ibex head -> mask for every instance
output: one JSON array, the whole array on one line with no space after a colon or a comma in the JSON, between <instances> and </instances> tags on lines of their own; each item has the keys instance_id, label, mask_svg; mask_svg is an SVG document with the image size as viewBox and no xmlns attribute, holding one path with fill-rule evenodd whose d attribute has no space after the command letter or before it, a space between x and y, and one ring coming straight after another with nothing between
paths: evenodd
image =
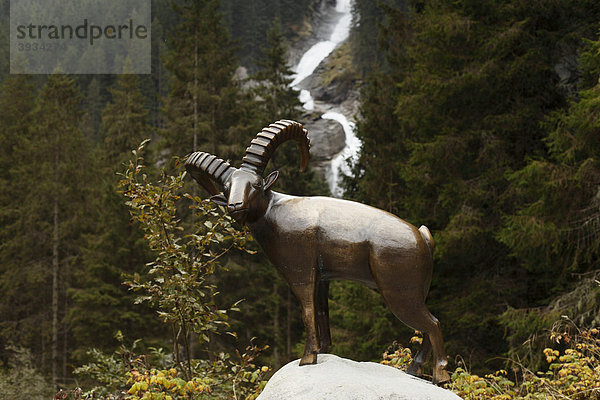
<instances>
[{"instance_id":1,"label":"ibex head","mask_svg":"<svg viewBox=\"0 0 600 400\"><path fill-rule=\"evenodd\" d=\"M268 206L268 194L271 188L278 178L279 172L275 171L263 179L262 175L271 157L278 146L287 141L292 139L297 142L301 155L301 163L300 170L305 171L308 165L310 142L307 135L307 131L299 123L288 120L280 120L262 129L252 141L246 152L239 169L233 167L227 162L210 154L203 152L195 152L188 157L185 165L188 172L212 195L211 200L217 204L225 206L233 217L241 223L256 221L263 216ZM215 186L215 182L224 188L222 193Z\"/></svg>"}]
</instances>

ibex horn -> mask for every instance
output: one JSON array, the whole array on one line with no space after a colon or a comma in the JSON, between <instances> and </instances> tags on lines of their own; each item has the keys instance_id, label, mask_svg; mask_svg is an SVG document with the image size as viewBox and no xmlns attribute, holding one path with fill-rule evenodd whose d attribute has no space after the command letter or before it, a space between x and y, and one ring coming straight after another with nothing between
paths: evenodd
<instances>
[{"instance_id":1,"label":"ibex horn","mask_svg":"<svg viewBox=\"0 0 600 400\"><path fill-rule=\"evenodd\" d=\"M289 120L279 120L262 129L251 142L250 146L246 149L246 153L242 160L241 168L262 175L271 157L278 146L287 141L292 139L297 142L300 152L301 157L300 164L300 171L304 172L308 166L310 142L307 131L300 123Z\"/></svg>"},{"instance_id":2,"label":"ibex horn","mask_svg":"<svg viewBox=\"0 0 600 400\"><path fill-rule=\"evenodd\" d=\"M221 192L216 188L215 183L216 182L224 186L224 184L235 169L227 162L211 154L203 152L193 152L187 159L185 165L186 169L194 179L212 195L216 195Z\"/></svg>"}]
</instances>

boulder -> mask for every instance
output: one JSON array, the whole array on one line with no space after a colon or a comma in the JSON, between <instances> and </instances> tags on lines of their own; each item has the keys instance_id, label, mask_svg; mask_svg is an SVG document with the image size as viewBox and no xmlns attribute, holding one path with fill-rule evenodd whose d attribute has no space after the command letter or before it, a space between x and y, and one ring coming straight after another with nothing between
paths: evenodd
<instances>
[{"instance_id":1,"label":"boulder","mask_svg":"<svg viewBox=\"0 0 600 400\"><path fill-rule=\"evenodd\" d=\"M310 141L311 141L311 159L317 161L330 160L345 147L345 134L342 125L337 122L338 121L321 119L319 114L317 119L305 122L304 126L308 129Z\"/></svg>"},{"instance_id":2,"label":"boulder","mask_svg":"<svg viewBox=\"0 0 600 400\"><path fill-rule=\"evenodd\" d=\"M358 362L327 354L319 354L317 364L299 367L299 360L292 361L276 372L266 385L258 400L343 400L441 400L461 400L456 394L434 385L427 381L412 376L392 367L371 362Z\"/></svg>"}]
</instances>

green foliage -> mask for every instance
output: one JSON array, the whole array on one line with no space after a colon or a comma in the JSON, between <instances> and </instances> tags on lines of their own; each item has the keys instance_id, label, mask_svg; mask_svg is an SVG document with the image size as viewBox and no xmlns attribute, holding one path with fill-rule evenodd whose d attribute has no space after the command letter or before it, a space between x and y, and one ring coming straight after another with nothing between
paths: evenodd
<instances>
[{"instance_id":1,"label":"green foliage","mask_svg":"<svg viewBox=\"0 0 600 400\"><path fill-rule=\"evenodd\" d=\"M293 72L287 64L287 48L279 20L275 19L267 34L267 47L263 48L258 63L260 70L252 77L259 83L254 90L257 100L259 119L265 123L282 119L296 119L300 112L300 103L298 99L298 91L290 87Z\"/></svg>"},{"instance_id":2,"label":"green foliage","mask_svg":"<svg viewBox=\"0 0 600 400\"><path fill-rule=\"evenodd\" d=\"M550 348L544 349L543 353L546 359L547 371L534 372L521 366L520 382L516 383L508 379L506 370L501 370L483 377L471 374L463 368L459 368L452 374L452 381L447 387L466 400L473 399L489 399L498 400L525 399L529 400L538 399L559 398L572 400L595 399L600 398L600 342L596 328L585 331L578 331L573 335L563 331L553 331L550 336L550 340L557 346L563 347L561 350Z\"/></svg>"},{"instance_id":3,"label":"green foliage","mask_svg":"<svg viewBox=\"0 0 600 400\"><path fill-rule=\"evenodd\" d=\"M121 187L127 197L132 219L140 224L150 248L156 256L155 260L148 264L149 270L143 275L135 273L127 283L133 291L142 292L135 302L147 302L156 309L160 318L173 328L173 352L177 365L183 367L180 358L180 344L183 343L184 354L187 359L187 377L191 379L191 364L189 334L194 333L202 346L210 341L209 334L218 333L227 326L226 310L219 309L213 300L217 290L210 277L219 265L219 260L232 248L242 249L247 239L245 233L232 228L230 218L219 213L210 202L187 194L179 194L185 174L170 176L163 172L159 181L155 184L151 182L145 172L142 157L137 155L143 150L144 142L133 154L138 158L131 163L121 182ZM180 236L183 229L177 213L177 202L183 197L195 201L190 207L194 210L194 232Z\"/></svg>"},{"instance_id":4,"label":"green foliage","mask_svg":"<svg viewBox=\"0 0 600 400\"><path fill-rule=\"evenodd\" d=\"M506 217L506 228L499 233L499 238L510 247L515 256L523 260L525 267L546 279L550 278L542 266L549 264L562 265L562 270L551 272L585 272L597 257L597 189L600 182L600 171L596 158L600 149L597 136L600 125L600 85L597 80L593 86L580 91L578 99L571 100L567 108L553 113L545 124L551 129L546 141L550 153L547 159L530 161L528 165L510 175L513 189L513 195L522 206L513 214ZM594 72L593 60L600 60L596 49L600 41L589 41L580 57L586 61L582 62L583 74Z\"/></svg>"},{"instance_id":5,"label":"green foliage","mask_svg":"<svg viewBox=\"0 0 600 400\"><path fill-rule=\"evenodd\" d=\"M330 289L330 321L333 345L332 350L334 354L353 359L366 361L374 359L375 355L380 353L382 349L386 348L392 340L407 336L410 331L388 310L381 295L375 291L357 283L344 281L345 282L332 282Z\"/></svg>"},{"instance_id":6,"label":"green foliage","mask_svg":"<svg viewBox=\"0 0 600 400\"><path fill-rule=\"evenodd\" d=\"M567 291L553 299L548 306L543 307L516 309L510 308L500 316L501 322L508 328L507 339L510 345L509 357L521 360L533 369L539 369L543 364L542 349L550 345L547 339L543 333L551 329L555 321L561 317L567 317L578 326L598 326L600 322L600 287L598 283L599 274L597 270L595 273L586 274Z\"/></svg>"},{"instance_id":7,"label":"green foliage","mask_svg":"<svg viewBox=\"0 0 600 400\"><path fill-rule=\"evenodd\" d=\"M229 33L221 22L221 15L219 11L220 0L185 0L181 5L173 4L181 19L171 38L171 49L164 63L171 76L168 95L164 102L163 112L164 124L161 133L165 140L164 145L172 151L171 155L184 155L201 148L212 153L217 153L226 159L238 149L239 133L244 125L245 106L241 100L245 99L233 78L237 65L234 46Z\"/></svg>"},{"instance_id":8,"label":"green foliage","mask_svg":"<svg viewBox=\"0 0 600 400\"><path fill-rule=\"evenodd\" d=\"M372 72L374 67L382 67L386 62L385 53L382 49L378 47L378 39L380 35L380 27L386 18L386 14L385 10L391 7L398 8L406 12L406 1L400 0L381 0L377 1L363 0L356 0L352 2L352 22L349 45L354 68L364 76Z\"/></svg>"},{"instance_id":9,"label":"green foliage","mask_svg":"<svg viewBox=\"0 0 600 400\"><path fill-rule=\"evenodd\" d=\"M151 258L143 240L143 234L138 228L130 223L129 213L117 188L118 178L115 173L130 158L131 150L145 137L150 135L143 98L135 75L121 75L110 92L112 98L102 113L102 125L105 139L103 145L96 151L95 167L100 172L94 182L94 195L90 200L98 220L92 233L86 235L82 253L81 267L75 271L72 286L69 291L72 303L67 317L76 340L72 357L80 362L87 358L85 354L92 342L96 348L106 351L119 344L109 334L121 329L127 336L137 337L143 333L147 339L151 333L159 337L162 332L156 330L156 318L152 318L150 309L132 304L133 296L122 283L123 275L141 271ZM99 337L98 332L109 333Z\"/></svg>"},{"instance_id":10,"label":"green foliage","mask_svg":"<svg viewBox=\"0 0 600 400\"><path fill-rule=\"evenodd\" d=\"M178 368L165 363L150 363L149 360L162 360L164 356L159 349L148 355L139 355L134 351L137 340L130 350L123 346L110 356L91 349L92 362L75 370L78 375L92 377L102 384L86 392L79 389L59 393L64 399L71 398L76 400L98 398L110 400L125 399L131 400L152 399L170 400L189 399L255 399L265 386L264 375L269 372L268 366L258 367L253 363L259 349L250 345L243 354L237 354L236 360L232 360L228 354L221 353L211 360L194 360L192 366L195 378L181 378L185 376Z\"/></svg>"},{"instance_id":11,"label":"green foliage","mask_svg":"<svg viewBox=\"0 0 600 400\"><path fill-rule=\"evenodd\" d=\"M139 295L135 302L147 302L154 308L163 322L172 328L172 356L169 360L161 350L155 350L152 356L136 355L137 340L129 350L121 344L121 349L109 356L95 349L89 352L92 362L78 369L77 373L89 376L100 384L85 395L115 396L122 397L126 391L131 399L158 398L162 399L217 398L254 398L264 385L260 377L268 371L267 367L258 368L252 362L261 349L250 345L244 354L237 353L238 359L234 362L224 353L206 360L191 357L195 345L205 350L213 335L223 333L235 334L227 329L227 310L219 309L215 301L217 289L213 276L225 254L233 247L242 250L247 240L245 233L233 229L230 218L217 211L211 203L181 192L185 172L172 177L163 172L157 183L150 182L141 156L146 140L133 153L135 157L122 177L120 184L129 206L132 219L141 225L146 242L155 256L155 260L147 264L149 271L142 273L134 273L127 285ZM184 199L192 200L195 224L192 232L185 232L178 215L178 204ZM122 334L116 338L122 343ZM192 337L197 343L191 343Z\"/></svg>"},{"instance_id":12,"label":"green foliage","mask_svg":"<svg viewBox=\"0 0 600 400\"><path fill-rule=\"evenodd\" d=\"M74 268L80 260L82 236L90 230L91 212L86 201L91 194L89 165L90 149L82 134L81 98L74 80L66 76L58 74L50 77L36 99L35 105L27 114L27 99L31 99L30 87L27 83L8 94L15 95L9 102L22 107L10 111L6 118L22 118L17 125L9 124L6 128L15 129L10 138L11 163L8 169L11 183L4 188L7 201L3 209L10 220L4 227L1 253L3 270L3 335L20 338L20 344L31 350L43 371L52 370L54 384L59 375L59 364L66 364L67 355L59 357L58 345L69 341L69 332L64 321L67 301L66 290L70 284ZM21 100L18 91L23 91ZM15 79L23 81L25 77Z\"/></svg>"},{"instance_id":13,"label":"green foliage","mask_svg":"<svg viewBox=\"0 0 600 400\"><path fill-rule=\"evenodd\" d=\"M256 61L261 56L261 49L268 47L267 33L276 19L280 21L283 28L282 33L289 38L296 38L306 30L313 13L315 3L310 0L257 0L253 1L237 0L223 0L221 8L224 15L224 21L232 35L238 43L238 54L242 63L252 71L257 68Z\"/></svg>"},{"instance_id":14,"label":"green foliage","mask_svg":"<svg viewBox=\"0 0 600 400\"><path fill-rule=\"evenodd\" d=\"M533 278L529 286L529 295L550 304L543 308L509 311L503 317L510 329L510 338L512 342L527 340L539 349L540 343L536 341L536 328L540 328L539 323L531 324L531 320L540 321L547 326L550 320L558 315L566 315L582 326L597 326L598 288L594 281L598 273L598 247L600 240L598 233L598 188L600 184L600 171L597 160L600 123L600 85L598 81L598 65L600 57L597 51L600 40L586 40L580 55L581 80L578 97L571 99L565 108L552 113L543 124L549 132L545 140L548 150L548 156L542 159L531 159L525 167L509 174L511 186L510 201L517 205L514 212L504 216L504 226L497 235L498 239L508 246L514 255ZM578 280L572 277L584 277Z\"/></svg>"},{"instance_id":15,"label":"green foliage","mask_svg":"<svg viewBox=\"0 0 600 400\"><path fill-rule=\"evenodd\" d=\"M139 356L137 347L140 340L134 341L131 346L124 345L124 338L120 331L115 334L115 339L120 343L119 348L111 354L105 354L101 350L94 348L88 350L88 356L89 362L75 369L75 375L92 380L90 381L97 385L85 393L87 397L94 396L102 398L117 397L124 394L127 388L127 375L131 369L138 368L145 366L145 357ZM160 361L161 357L153 357ZM160 354L160 350L154 352Z\"/></svg>"},{"instance_id":16,"label":"green foliage","mask_svg":"<svg viewBox=\"0 0 600 400\"><path fill-rule=\"evenodd\" d=\"M23 399L38 400L48 399L52 392L52 387L46 379L41 371L35 367L35 362L30 352L24 348L13 345L7 345L3 350L3 358L7 358L8 362L4 365L0 364L0 398L7 400L19 400Z\"/></svg>"},{"instance_id":17,"label":"green foliage","mask_svg":"<svg viewBox=\"0 0 600 400\"><path fill-rule=\"evenodd\" d=\"M125 396L134 385L132 367L120 359L129 351L132 363L149 348L126 349L111 333L121 329L127 337L142 337L148 345L160 347L171 340L173 357L157 350L137 371L143 383L162 373L169 382L178 379L207 382L203 371L216 370L198 357L239 346L228 335L216 336L230 325L245 338L272 345L261 357L279 367L303 343L300 312L286 285L262 256L228 251L217 261L228 266L210 271L209 255L217 255L220 243L210 241L197 251L198 239L187 235L221 234L228 248L235 240L217 229L231 229L205 202L189 208L188 199L169 190L185 191L180 177L162 176L152 204L138 211L139 218L152 218L146 211L160 209L159 198L178 208L180 222L164 222L172 231L174 245L148 250L141 224L134 224L116 190L114 173L129 156L129 150L145 137L160 134L151 162L135 177L141 191L156 173L151 166L166 164L169 156L187 154L196 147L237 161L254 132L278 118L301 119L296 93L289 86L291 72L287 64L287 45L314 30L308 19L323 2L280 0L184 0L172 2L153 0L152 75L41 76L7 75L8 43L4 28L0 34L0 225L0 338L19 338L19 346L30 349L36 369L21 375L45 388L37 378L54 368L59 382L72 363L88 362L100 371L94 378L111 377L105 395ZM322 82L353 83L359 73L364 79L358 134L364 144L345 195L431 227L437 241L435 273L428 305L441 320L449 354L469 355L475 372L500 368L500 355L518 359L531 370L550 370L546 381L527 379L531 396L578 396L566 389L570 374L585 381L585 370L562 376L548 365L542 349L551 345L544 332L563 314L582 326L598 326L598 226L600 65L598 31L599 8L596 0L480 1L378 1L354 0L351 40L331 54ZM405 329L387 310L376 293L353 284L335 283L330 290L334 353L369 360L389 343L405 335ZM278 149L269 166L282 172L276 189L295 194L325 194L326 186L311 173L298 173L298 151L291 142ZM512 387L504 374L474 378L462 365L454 381L470 396L526 395L520 384ZM220 366L223 375L212 383L251 379L257 368L248 366L242 375L232 371L241 359ZM254 75L257 90L244 92L235 76L238 56ZM241 297L246 298L241 314L223 314L218 304L233 304ZM17 370L4 366L4 382L12 382ZM122 285L123 273L129 274L136 293ZM200 395L217 397L219 383ZM172 250L181 248L186 256L174 261ZM403 364L408 354L399 352L391 359ZM0 13L0 25L8 26L8 13ZM135 295L147 297L143 304L131 304ZM566 358L564 343L553 350ZM147 234L160 241L157 226ZM543 387L561 387L552 393L540 391ZM0 9L8 11L8 0L0 0ZM148 385L169 394L166 387ZM580 366L585 355L571 362Z\"/></svg>"},{"instance_id":18,"label":"green foliage","mask_svg":"<svg viewBox=\"0 0 600 400\"><path fill-rule=\"evenodd\" d=\"M547 162L558 154L595 154L594 92L581 92L581 111L562 115L567 93L557 80L555 68L577 52L578 38L591 37L599 10L591 2L488 2L484 3L444 1L411 3L410 11L382 5L387 15L380 42L388 63L370 74L363 91L358 134L363 143L360 157L354 168L355 178L347 182L348 195L392 212L418 225L425 224L434 232L436 267L428 304L441 321L449 353L470 353L475 346L473 361L476 368L493 355L507 351L498 317L509 305L515 308L543 305L553 295L565 289L571 272L587 272L596 260L595 205L590 201L598 190L594 159L582 160L580 169ZM549 135L549 119L556 128L555 134ZM573 219L578 209L586 212Z\"/></svg>"},{"instance_id":19,"label":"green foliage","mask_svg":"<svg viewBox=\"0 0 600 400\"><path fill-rule=\"evenodd\" d=\"M0 292L5 295L0 303L0 337L8 339L15 336L19 321L19 313L26 313L26 307L15 300L24 295L31 298L25 289L25 281L21 280L14 269L16 265L13 259L22 256L23 238L15 240L19 233L22 215L17 207L24 197L27 189L16 178L17 174L15 170L22 162L19 158L18 146L23 137L29 134L30 129L29 122L30 114L34 106L34 96L33 87L30 77L25 75L12 75L4 81L0 90L0 157L0 185L3 189L0 193L0 256ZM23 318L20 324L29 324ZM21 277L24 271L20 270Z\"/></svg>"},{"instance_id":20,"label":"green foliage","mask_svg":"<svg viewBox=\"0 0 600 400\"><path fill-rule=\"evenodd\" d=\"M225 353L220 353L216 359L211 361L197 360L193 370L200 372L201 375L187 380L180 377L181 373L174 368L166 370L151 369L141 372L135 369L128 373L129 379L127 383L131 385L128 391L130 395L128 399L136 400L151 399L169 400L188 399L244 399L253 400L258 396L266 384L262 377L270 370L265 366L258 368L253 364L256 348L249 347L246 353L238 355L239 359L234 362Z\"/></svg>"},{"instance_id":21,"label":"green foliage","mask_svg":"<svg viewBox=\"0 0 600 400\"><path fill-rule=\"evenodd\" d=\"M140 340L135 340L130 348L123 344L123 338L119 333L117 338L121 343L120 348L108 356L95 348L89 351L91 362L76 369L75 373L80 376L92 378L98 385L85 393L79 388L66 392L61 392L62 398L85 399L98 398L110 400L169 399L255 399L266 384L262 377L269 372L268 366L258 367L253 363L256 356L262 349L250 345L243 354L237 353L235 359L224 353L217 354L210 360L192 360L193 377L186 378L184 372L165 357L162 349L149 348L151 354L141 354L137 346Z\"/></svg>"},{"instance_id":22,"label":"green foliage","mask_svg":"<svg viewBox=\"0 0 600 400\"><path fill-rule=\"evenodd\" d=\"M148 111L144 106L144 99L140 90L137 76L132 74L120 75L115 86L108 90L112 96L111 102L107 103L102 113L102 127L104 131L105 151L103 155L106 159L108 165L111 172L129 159L129 150L135 148L142 138L149 136L149 128L147 119Z\"/></svg>"},{"instance_id":23,"label":"green foliage","mask_svg":"<svg viewBox=\"0 0 600 400\"><path fill-rule=\"evenodd\" d=\"M600 338L598 329L580 330L573 323L556 323L548 336L551 347L539 352L545 360L544 369L534 372L521 363L514 361L510 362L515 379L511 380L507 370L502 369L484 376L473 374L461 363L451 375L451 381L444 386L466 400L510 400L563 399L567 400L600 399ZM383 354L381 363L406 371L412 360L411 349L396 345ZM421 337L415 334L410 343L420 343Z\"/></svg>"}]
</instances>

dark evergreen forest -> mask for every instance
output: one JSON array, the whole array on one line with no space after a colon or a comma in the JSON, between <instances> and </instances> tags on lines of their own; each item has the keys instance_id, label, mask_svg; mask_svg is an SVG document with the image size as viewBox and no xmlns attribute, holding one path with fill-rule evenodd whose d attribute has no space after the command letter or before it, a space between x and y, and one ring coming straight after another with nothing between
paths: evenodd
<instances>
[{"instance_id":1,"label":"dark evergreen forest","mask_svg":"<svg viewBox=\"0 0 600 400\"><path fill-rule=\"evenodd\" d=\"M230 399L217 388L239 380L241 392L253 399L256 383L301 354L305 338L298 302L247 232L203 199L208 195L183 172L181 159L194 150L209 151L238 165L245 148L262 127L282 118L304 121L297 92L290 88L289 48L310 37L314 15L334 0L152 0L152 75L9 75L8 0L0 1L0 396L9 399L45 398L59 389L94 388L99 397L120 389L144 367L178 372L192 391ZM451 369L459 367L481 375L510 366L515 359L532 371L548 371L548 333L559 324L572 334L600 326L600 303L600 3L595 0L478 0L384 1L354 0L348 62L333 73L360 91L360 111L355 117L362 150L344 183L345 197L389 211L416 225L427 224L436 241L434 275L427 303L441 322ZM329 293L334 355L377 362L393 343L408 347L414 332L395 319L375 291L351 282L334 282ZM323 178L313 170L299 174L297 149L292 144L281 147L269 166L282 172L275 190L300 195L328 195ZM223 381L193 381L194 376L208 369ZM242 65L249 77L239 76Z\"/></svg>"}]
</instances>

